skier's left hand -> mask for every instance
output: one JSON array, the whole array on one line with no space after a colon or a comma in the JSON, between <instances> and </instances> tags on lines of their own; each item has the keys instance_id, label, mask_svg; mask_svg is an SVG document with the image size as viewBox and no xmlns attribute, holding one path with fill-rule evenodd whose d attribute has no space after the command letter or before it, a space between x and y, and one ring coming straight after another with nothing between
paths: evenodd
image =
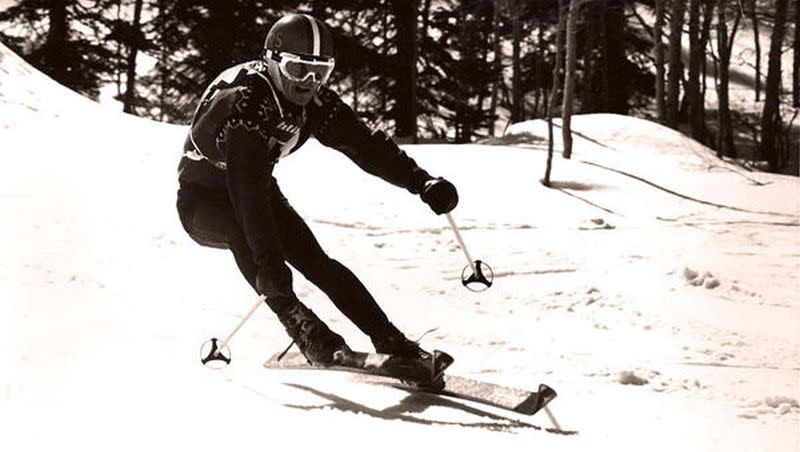
<instances>
[{"instance_id":1,"label":"skier's left hand","mask_svg":"<svg viewBox=\"0 0 800 452\"><path fill-rule=\"evenodd\" d=\"M457 191L454 185L450 182L443 178L436 178L428 181L425 185L420 195L423 201L430 206L433 211L438 215L452 211L457 205L459 200Z\"/></svg>"}]
</instances>

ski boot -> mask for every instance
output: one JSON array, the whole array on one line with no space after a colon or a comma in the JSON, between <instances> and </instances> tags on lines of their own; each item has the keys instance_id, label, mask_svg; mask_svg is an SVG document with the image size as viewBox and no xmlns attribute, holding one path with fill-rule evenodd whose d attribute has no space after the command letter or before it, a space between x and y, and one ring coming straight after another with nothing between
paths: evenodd
<instances>
[{"instance_id":1,"label":"ski boot","mask_svg":"<svg viewBox=\"0 0 800 452\"><path fill-rule=\"evenodd\" d=\"M277 315L288 333L310 364L319 366L328 367L334 364L340 354L346 354L351 351L341 336L331 331L325 323L321 320L308 308L297 300Z\"/></svg>"},{"instance_id":2,"label":"ski boot","mask_svg":"<svg viewBox=\"0 0 800 452\"><path fill-rule=\"evenodd\" d=\"M403 383L411 386L428 388L433 389L442 389L444 386L443 371L453 362L453 358L448 354L437 350L432 353L425 350L420 347L418 342L414 342L409 339L393 325L390 324L388 333L381 336L371 338L374 346L377 353L386 354L408 358L417 359L424 362L429 362L431 366L432 372L436 376L429 382L424 383L418 382L405 381Z\"/></svg>"}]
</instances>

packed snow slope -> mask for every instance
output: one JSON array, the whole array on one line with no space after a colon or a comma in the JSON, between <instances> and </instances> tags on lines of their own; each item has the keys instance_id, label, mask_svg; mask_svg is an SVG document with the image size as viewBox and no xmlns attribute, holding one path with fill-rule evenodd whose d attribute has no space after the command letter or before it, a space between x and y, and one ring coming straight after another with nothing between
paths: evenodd
<instances>
[{"instance_id":1,"label":"packed snow slope","mask_svg":"<svg viewBox=\"0 0 800 452\"><path fill-rule=\"evenodd\" d=\"M444 218L433 215L419 199L362 172L339 153L312 142L279 165L276 179L329 253L354 269L396 323L412 338L439 327L422 340L425 347L447 350L457 358L451 373L524 388L546 382L560 393L550 406L563 431L556 431L546 415L519 416L469 403L443 400L353 381L347 373L266 371L261 362L289 342L269 310L260 308L232 340L233 363L217 372L199 364L199 348L207 338L227 336L257 299L238 273L230 253L199 247L183 233L175 211L176 168L185 127L158 124L109 111L64 89L0 46L0 251L0 448L11 451L64 450L268 450L277 448L346 450L431 450L435 448L570 451L792 451L800 449L800 307L798 297L800 246L797 178L748 172L718 160L707 149L673 131L645 121L610 114L575 117L575 152L571 160L554 157L553 189L541 185L546 157L542 122L516 124L499 145L407 146L406 150L433 174L450 178L460 190L461 203L453 213L473 257L491 263L497 278L491 290L476 295L459 284L465 258ZM295 283L297 294L356 349L369 349L369 341L336 311L320 291L298 276Z\"/></svg>"}]
</instances>

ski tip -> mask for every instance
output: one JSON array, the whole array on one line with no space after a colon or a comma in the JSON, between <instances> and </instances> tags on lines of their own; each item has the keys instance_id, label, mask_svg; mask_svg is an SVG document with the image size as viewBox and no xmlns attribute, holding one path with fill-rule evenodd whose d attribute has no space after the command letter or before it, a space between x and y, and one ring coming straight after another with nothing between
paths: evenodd
<instances>
[{"instance_id":1,"label":"ski tip","mask_svg":"<svg viewBox=\"0 0 800 452\"><path fill-rule=\"evenodd\" d=\"M539 387L538 392L543 400L545 401L543 405L545 405L557 397L557 392L552 388L545 384L540 384Z\"/></svg>"},{"instance_id":2,"label":"ski tip","mask_svg":"<svg viewBox=\"0 0 800 452\"><path fill-rule=\"evenodd\" d=\"M556 391L544 384L540 384L538 392L532 394L513 409L513 411L523 414L532 415L536 413L549 404L557 395Z\"/></svg>"}]
</instances>

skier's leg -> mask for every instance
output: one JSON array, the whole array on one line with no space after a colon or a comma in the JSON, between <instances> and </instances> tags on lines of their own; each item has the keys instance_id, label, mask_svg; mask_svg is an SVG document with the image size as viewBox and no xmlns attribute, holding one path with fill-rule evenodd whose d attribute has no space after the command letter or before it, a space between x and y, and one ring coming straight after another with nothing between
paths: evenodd
<instances>
[{"instance_id":1,"label":"skier's leg","mask_svg":"<svg viewBox=\"0 0 800 452\"><path fill-rule=\"evenodd\" d=\"M222 249L230 249L241 273L251 286L256 290L256 277L258 268L254 261L243 233L235 218L233 210L227 191L187 185L181 187L178 192L177 208L181 222L187 232L195 241L204 246ZM268 303L273 310L283 307L285 303Z\"/></svg>"},{"instance_id":2,"label":"skier's leg","mask_svg":"<svg viewBox=\"0 0 800 452\"><path fill-rule=\"evenodd\" d=\"M242 274L252 287L257 291L256 276L259 269L253 258L245 237L236 219L226 191L206 189L201 187L181 187L178 196L178 212L185 229L194 240L205 246L230 249ZM278 296L267 296L266 303L277 316L290 336L309 360L318 364L327 365L331 363L335 351L346 348L344 340L338 335L332 332L316 315L300 302L291 290L291 278L289 278L289 287L282 291L290 295ZM280 245L275 241L276 252L280 251Z\"/></svg>"},{"instance_id":3,"label":"skier's leg","mask_svg":"<svg viewBox=\"0 0 800 452\"><path fill-rule=\"evenodd\" d=\"M340 311L346 316L362 331L373 339L399 333L389 320L368 290L352 271L338 261L329 257L324 251L303 219L302 219L282 195L276 198L282 201L275 204L273 211L281 227L277 231L280 237L282 250L287 261L327 295Z\"/></svg>"}]
</instances>

